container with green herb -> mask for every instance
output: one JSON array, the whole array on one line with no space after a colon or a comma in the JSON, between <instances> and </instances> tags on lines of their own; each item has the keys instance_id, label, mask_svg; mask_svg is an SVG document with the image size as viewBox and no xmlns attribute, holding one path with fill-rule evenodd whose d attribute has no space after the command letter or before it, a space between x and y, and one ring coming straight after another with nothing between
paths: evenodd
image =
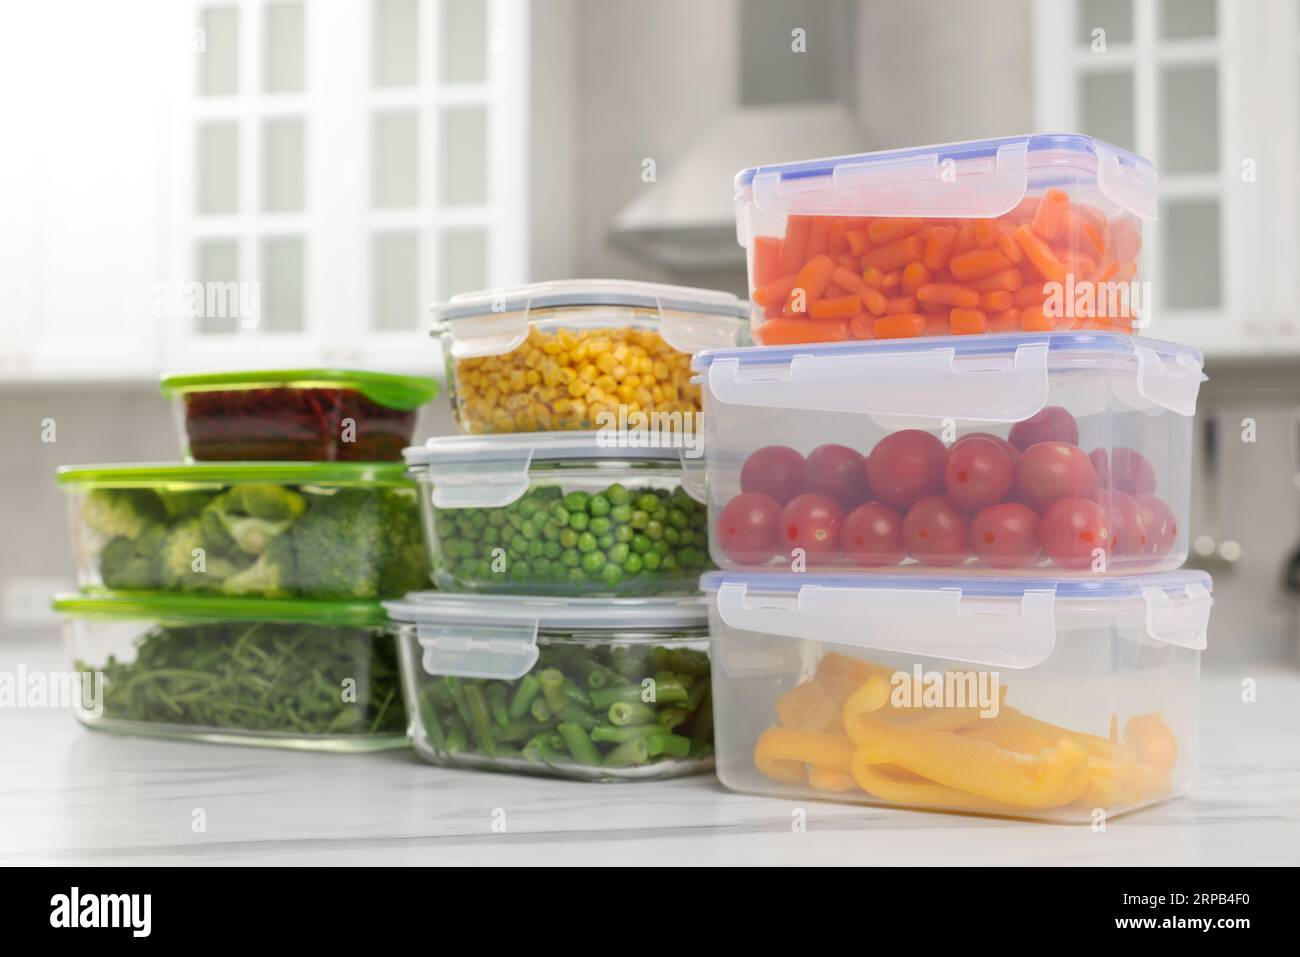
<instances>
[{"instance_id":1,"label":"container with green herb","mask_svg":"<svg viewBox=\"0 0 1300 957\"><path fill-rule=\"evenodd\" d=\"M157 595L145 596L75 594L55 597L54 608L65 615L65 632L76 672L82 676L77 715L89 727L110 731L226 743L337 751L366 751L406 746L406 721L393 639L385 632L385 616L380 604Z\"/></svg>"},{"instance_id":2,"label":"container with green herb","mask_svg":"<svg viewBox=\"0 0 1300 957\"><path fill-rule=\"evenodd\" d=\"M442 590L517 594L626 597L695 594L700 573L712 566L708 553L706 508L690 490L690 449L647 445L639 436L593 433L526 434L438 438L406 451L406 460L422 486L421 505L435 584Z\"/></svg>"},{"instance_id":3,"label":"container with green herb","mask_svg":"<svg viewBox=\"0 0 1300 957\"><path fill-rule=\"evenodd\" d=\"M520 596L507 601L491 596L424 591L385 605L396 638L414 749L433 764L600 781L656 779L708 771L713 763L713 731L707 618L698 599L661 597L609 599Z\"/></svg>"}]
</instances>

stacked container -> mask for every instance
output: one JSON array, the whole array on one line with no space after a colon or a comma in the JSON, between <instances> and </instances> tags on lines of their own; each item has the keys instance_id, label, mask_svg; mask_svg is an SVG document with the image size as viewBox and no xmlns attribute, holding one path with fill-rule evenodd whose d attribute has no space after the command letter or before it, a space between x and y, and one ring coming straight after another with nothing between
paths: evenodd
<instances>
[{"instance_id":1,"label":"stacked container","mask_svg":"<svg viewBox=\"0 0 1300 957\"><path fill-rule=\"evenodd\" d=\"M712 768L713 741L707 612L698 595L699 574L710 568L706 507L699 470L684 467L698 451L699 389L690 382L690 356L703 349L748 343L747 308L734 297L718 292L630 282L577 281L460 296L436 307L433 332L443 344L454 414L465 435L436 438L405 451L410 473L418 482L425 540L437 589L386 604L399 647L412 744L432 764L607 781L653 779Z\"/></svg>"},{"instance_id":2,"label":"stacked container","mask_svg":"<svg viewBox=\"0 0 1300 957\"><path fill-rule=\"evenodd\" d=\"M1187 791L1195 770L1198 671L1211 602L1209 577L1177 571L1187 556L1192 415L1203 374L1198 351L1137 336L1150 320L1140 268L1141 226L1155 217L1156 175L1147 161L1087 137L1050 135L1010 138L749 169L736 176L737 235L747 251L756 348L707 351L693 365L703 395L711 553L719 568L702 579L710 607L718 774L727 786L751 792L1060 820L1087 820L1132 809Z\"/></svg>"},{"instance_id":3,"label":"stacked container","mask_svg":"<svg viewBox=\"0 0 1300 957\"><path fill-rule=\"evenodd\" d=\"M343 751L404 747L407 741L396 654L380 601L426 586L429 580L415 489L397 458L410 440L418 407L436 394L435 380L332 370L290 370L165 377L162 391L176 400L185 462L63 468L57 480L68 492L79 593L57 597L75 667L98 693L83 696L78 717L91 728L220 742Z\"/></svg>"}]
</instances>

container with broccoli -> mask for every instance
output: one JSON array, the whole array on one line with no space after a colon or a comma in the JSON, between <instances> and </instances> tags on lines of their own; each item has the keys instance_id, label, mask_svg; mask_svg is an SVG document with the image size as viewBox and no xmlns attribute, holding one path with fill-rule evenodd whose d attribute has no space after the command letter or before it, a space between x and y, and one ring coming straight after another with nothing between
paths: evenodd
<instances>
[{"instance_id":1,"label":"container with broccoli","mask_svg":"<svg viewBox=\"0 0 1300 957\"><path fill-rule=\"evenodd\" d=\"M58 481L70 491L75 550L82 587L129 591L158 591L234 597L303 598L334 600L371 600L397 596L428 585L427 560L420 529L415 486L403 477L401 466L342 463L222 463L181 465L73 467L60 470Z\"/></svg>"},{"instance_id":2,"label":"container with broccoli","mask_svg":"<svg viewBox=\"0 0 1300 957\"><path fill-rule=\"evenodd\" d=\"M433 764L598 781L646 780L709 771L713 760L713 723L707 618L697 598L567 598L520 596L507 602L496 596L423 592L385 604L397 645L414 750Z\"/></svg>"},{"instance_id":3,"label":"container with broccoli","mask_svg":"<svg viewBox=\"0 0 1300 957\"><path fill-rule=\"evenodd\" d=\"M710 567L705 506L687 490L681 452L673 447L606 447L597 433L551 433L438 438L406 451L407 461L422 487L421 505L435 584L444 591L619 597L696 593L699 574Z\"/></svg>"}]
</instances>

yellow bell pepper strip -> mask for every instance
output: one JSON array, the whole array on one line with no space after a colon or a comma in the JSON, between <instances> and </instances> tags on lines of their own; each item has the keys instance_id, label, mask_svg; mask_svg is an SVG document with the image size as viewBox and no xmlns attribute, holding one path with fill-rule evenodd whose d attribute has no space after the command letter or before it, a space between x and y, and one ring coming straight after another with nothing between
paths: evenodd
<instances>
[{"instance_id":1,"label":"yellow bell pepper strip","mask_svg":"<svg viewBox=\"0 0 1300 957\"><path fill-rule=\"evenodd\" d=\"M857 750L851 769L852 776L858 787L880 800L893 805L985 813L1006 814L1015 810L999 802L933 783L889 764L876 764L871 761L870 747Z\"/></svg>"},{"instance_id":2,"label":"yellow bell pepper strip","mask_svg":"<svg viewBox=\"0 0 1300 957\"><path fill-rule=\"evenodd\" d=\"M1132 717L1124 725L1124 741L1146 763L1167 772L1172 770L1177 761L1178 755L1177 743L1171 731L1158 713L1149 713Z\"/></svg>"},{"instance_id":3,"label":"yellow bell pepper strip","mask_svg":"<svg viewBox=\"0 0 1300 957\"><path fill-rule=\"evenodd\" d=\"M1118 766L1137 764L1137 754L1130 748L1098 736L1074 731L1033 718L1014 708L1004 707L1000 712L998 720L1006 722L1008 726L1012 726L1037 733L1053 741L1065 738L1085 749L1090 754L1111 761Z\"/></svg>"},{"instance_id":4,"label":"yellow bell pepper strip","mask_svg":"<svg viewBox=\"0 0 1300 957\"><path fill-rule=\"evenodd\" d=\"M1118 807L1131 805L1139 799L1137 790L1125 782L1114 778L1093 773L1089 775L1088 784L1081 795L1071 802L1071 806L1090 809L1099 808L1109 811Z\"/></svg>"},{"instance_id":5,"label":"yellow bell pepper strip","mask_svg":"<svg viewBox=\"0 0 1300 957\"><path fill-rule=\"evenodd\" d=\"M833 770L816 767L811 767L808 773L808 783L814 790L834 792L843 792L855 790L858 786L852 774L846 771Z\"/></svg>"},{"instance_id":6,"label":"yellow bell pepper strip","mask_svg":"<svg viewBox=\"0 0 1300 957\"><path fill-rule=\"evenodd\" d=\"M841 708L816 679L803 682L781 695L776 704L777 717L783 726L798 730L835 732L839 730Z\"/></svg>"},{"instance_id":7,"label":"yellow bell pepper strip","mask_svg":"<svg viewBox=\"0 0 1300 957\"><path fill-rule=\"evenodd\" d=\"M1140 763L1129 768L1122 769L1119 779L1136 792L1136 800L1151 800L1168 794L1171 786L1170 777L1164 770L1151 764Z\"/></svg>"},{"instance_id":8,"label":"yellow bell pepper strip","mask_svg":"<svg viewBox=\"0 0 1300 957\"><path fill-rule=\"evenodd\" d=\"M969 708L939 708L883 709L879 714L894 724L914 730L945 731L957 732L967 727L980 719L980 709L975 707Z\"/></svg>"},{"instance_id":9,"label":"yellow bell pepper strip","mask_svg":"<svg viewBox=\"0 0 1300 957\"><path fill-rule=\"evenodd\" d=\"M890 690L887 679L883 675L873 674L848 697L843 706L842 719L845 731L854 744L860 747L873 741L871 735L859 725L859 721L869 714L878 712L887 704Z\"/></svg>"},{"instance_id":10,"label":"yellow bell pepper strip","mask_svg":"<svg viewBox=\"0 0 1300 957\"><path fill-rule=\"evenodd\" d=\"M845 736L773 726L763 732L755 746L754 761L759 771L776 780L804 782L807 777L806 765L832 771L848 771L854 748Z\"/></svg>"},{"instance_id":11,"label":"yellow bell pepper strip","mask_svg":"<svg viewBox=\"0 0 1300 957\"><path fill-rule=\"evenodd\" d=\"M938 784L1023 809L1055 807L1072 802L1088 785L1088 753L1077 744L1063 737L1036 757L1009 751L992 743L947 732L918 731L859 713L850 714L846 703L846 728L859 746L855 761L896 764Z\"/></svg>"},{"instance_id":12,"label":"yellow bell pepper strip","mask_svg":"<svg viewBox=\"0 0 1300 957\"><path fill-rule=\"evenodd\" d=\"M1051 745L1049 739L1037 733L1023 728L1008 726L995 719L982 719L963 728L960 733L964 736L988 741L1002 748L1022 754L1037 755Z\"/></svg>"},{"instance_id":13,"label":"yellow bell pepper strip","mask_svg":"<svg viewBox=\"0 0 1300 957\"><path fill-rule=\"evenodd\" d=\"M876 663L854 658L835 652L827 652L819 661L815 674L815 679L836 702L838 706L842 706L849 696L875 674L888 681L894 670Z\"/></svg>"}]
</instances>

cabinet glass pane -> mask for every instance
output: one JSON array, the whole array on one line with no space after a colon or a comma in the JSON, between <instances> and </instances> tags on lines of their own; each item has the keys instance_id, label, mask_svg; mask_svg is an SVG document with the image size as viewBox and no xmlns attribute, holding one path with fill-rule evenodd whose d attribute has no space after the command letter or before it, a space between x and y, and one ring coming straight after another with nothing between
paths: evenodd
<instances>
[{"instance_id":1,"label":"cabinet glass pane","mask_svg":"<svg viewBox=\"0 0 1300 957\"><path fill-rule=\"evenodd\" d=\"M442 206L482 205L487 202L488 163L487 148L487 113L483 106L445 108L441 115L439 137L439 199Z\"/></svg>"},{"instance_id":2,"label":"cabinet glass pane","mask_svg":"<svg viewBox=\"0 0 1300 957\"><path fill-rule=\"evenodd\" d=\"M239 247L237 241L229 239L199 241L195 251L197 280L201 285L203 296L196 327L199 334L206 335L235 333L239 327L238 314Z\"/></svg>"},{"instance_id":3,"label":"cabinet glass pane","mask_svg":"<svg viewBox=\"0 0 1300 957\"><path fill-rule=\"evenodd\" d=\"M485 81L487 77L488 43L488 31L487 22L488 4L480 0L442 0L441 6L442 16L440 26L440 74L444 83L472 83Z\"/></svg>"},{"instance_id":4,"label":"cabinet glass pane","mask_svg":"<svg viewBox=\"0 0 1300 957\"><path fill-rule=\"evenodd\" d=\"M372 121L372 205L378 208L400 208L417 206L419 193L419 118L415 111L377 113Z\"/></svg>"},{"instance_id":5,"label":"cabinet glass pane","mask_svg":"<svg viewBox=\"0 0 1300 957\"><path fill-rule=\"evenodd\" d=\"M411 86L417 84L419 79L419 0L374 0L372 22L372 77L374 85L380 87Z\"/></svg>"},{"instance_id":6,"label":"cabinet glass pane","mask_svg":"<svg viewBox=\"0 0 1300 957\"><path fill-rule=\"evenodd\" d=\"M488 236L486 230L479 228L448 229L440 235L438 261L439 298L443 299L459 293L481 290L488 287Z\"/></svg>"},{"instance_id":7,"label":"cabinet glass pane","mask_svg":"<svg viewBox=\"0 0 1300 957\"><path fill-rule=\"evenodd\" d=\"M261 245L261 320L259 328L263 331L283 333L303 331L304 325L304 241L300 236L266 238Z\"/></svg>"},{"instance_id":8,"label":"cabinet glass pane","mask_svg":"<svg viewBox=\"0 0 1300 957\"><path fill-rule=\"evenodd\" d=\"M1163 71L1161 87L1161 173L1168 174L1211 172L1218 170L1219 110L1216 67L1206 66L1172 67Z\"/></svg>"},{"instance_id":9,"label":"cabinet glass pane","mask_svg":"<svg viewBox=\"0 0 1300 957\"><path fill-rule=\"evenodd\" d=\"M1167 203L1161 211L1159 223L1162 233L1164 289L1160 300L1170 309L1206 309L1222 305L1221 216L1219 202L1207 199Z\"/></svg>"},{"instance_id":10,"label":"cabinet glass pane","mask_svg":"<svg viewBox=\"0 0 1300 957\"><path fill-rule=\"evenodd\" d=\"M1162 0L1160 11L1161 31L1164 37L1172 39L1212 37L1216 31L1216 0Z\"/></svg>"},{"instance_id":11,"label":"cabinet glass pane","mask_svg":"<svg viewBox=\"0 0 1300 957\"><path fill-rule=\"evenodd\" d=\"M284 118L265 121L262 130L262 157L261 204L263 212L298 212L304 208L305 152L305 124L301 118Z\"/></svg>"},{"instance_id":12,"label":"cabinet glass pane","mask_svg":"<svg viewBox=\"0 0 1300 957\"><path fill-rule=\"evenodd\" d=\"M1079 110L1084 132L1132 151L1135 143L1134 82L1132 72L1119 73L1086 73L1081 77Z\"/></svg>"},{"instance_id":13,"label":"cabinet glass pane","mask_svg":"<svg viewBox=\"0 0 1300 957\"><path fill-rule=\"evenodd\" d=\"M371 245L371 306L373 327L380 330L408 330L417 328L421 318L419 299L419 237L415 231L393 231L374 234Z\"/></svg>"},{"instance_id":14,"label":"cabinet glass pane","mask_svg":"<svg viewBox=\"0 0 1300 957\"><path fill-rule=\"evenodd\" d=\"M262 65L263 91L267 93L294 93L303 91L305 84L305 12L303 3L276 2L265 7L264 13Z\"/></svg>"},{"instance_id":15,"label":"cabinet glass pane","mask_svg":"<svg viewBox=\"0 0 1300 957\"><path fill-rule=\"evenodd\" d=\"M237 213L239 186L239 130L236 122L220 122L201 125L197 132L196 210L203 215L223 215Z\"/></svg>"},{"instance_id":16,"label":"cabinet glass pane","mask_svg":"<svg viewBox=\"0 0 1300 957\"><path fill-rule=\"evenodd\" d=\"M1100 38L1093 36L1096 30L1104 30L1104 41L1107 47L1113 44L1124 44L1133 42L1133 0L1081 0L1077 5L1077 29L1076 34L1081 45L1090 47Z\"/></svg>"},{"instance_id":17,"label":"cabinet glass pane","mask_svg":"<svg viewBox=\"0 0 1300 957\"><path fill-rule=\"evenodd\" d=\"M209 96L232 95L238 93L239 53L239 12L236 6L222 6L203 9L199 16L201 43L198 59L198 88L200 95Z\"/></svg>"}]
</instances>

